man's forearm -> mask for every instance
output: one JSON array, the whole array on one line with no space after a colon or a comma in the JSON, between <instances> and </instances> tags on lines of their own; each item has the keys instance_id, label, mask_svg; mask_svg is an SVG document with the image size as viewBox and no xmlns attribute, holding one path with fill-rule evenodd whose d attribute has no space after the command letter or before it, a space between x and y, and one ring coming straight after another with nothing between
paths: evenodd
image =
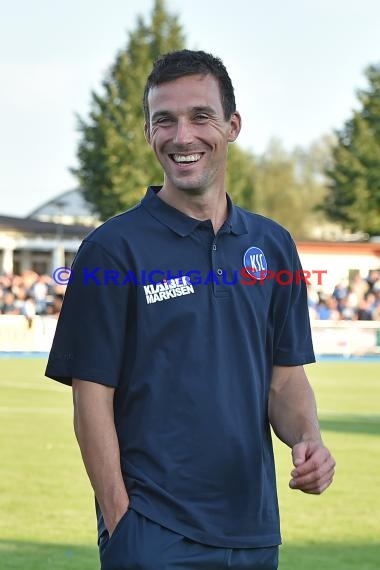
<instances>
[{"instance_id":1,"label":"man's forearm","mask_svg":"<svg viewBox=\"0 0 380 570\"><path fill-rule=\"evenodd\" d=\"M297 443L308 440L319 440L321 439L314 394L302 366L299 367L274 367L271 387L269 395L269 420L276 434L283 442L292 447Z\"/></svg>"},{"instance_id":2,"label":"man's forearm","mask_svg":"<svg viewBox=\"0 0 380 570\"><path fill-rule=\"evenodd\" d=\"M289 484L292 489L298 489L306 493L319 494L325 491L333 480L335 465L335 461L330 452L324 445L321 438L314 394L302 366L288 367L275 366L273 370L268 406L269 420L277 436L292 449L292 461L295 468L292 470Z\"/></svg>"},{"instance_id":3,"label":"man's forearm","mask_svg":"<svg viewBox=\"0 0 380 570\"><path fill-rule=\"evenodd\" d=\"M113 407L113 389L96 383L73 379L74 418L74 429L79 444L86 469L104 517L107 528L111 534L121 516L128 509L129 499L122 475L120 464L120 450L114 422Z\"/></svg>"}]
</instances>

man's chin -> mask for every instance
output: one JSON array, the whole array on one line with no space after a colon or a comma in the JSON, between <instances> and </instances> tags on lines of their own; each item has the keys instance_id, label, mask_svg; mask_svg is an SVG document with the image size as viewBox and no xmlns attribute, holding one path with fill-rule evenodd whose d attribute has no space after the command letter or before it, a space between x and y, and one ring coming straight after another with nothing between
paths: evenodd
<instances>
[{"instance_id":1,"label":"man's chin","mask_svg":"<svg viewBox=\"0 0 380 570\"><path fill-rule=\"evenodd\" d=\"M170 182L174 189L190 195L201 195L205 193L207 189L206 185L203 181L197 180L191 180L171 179Z\"/></svg>"},{"instance_id":2,"label":"man's chin","mask_svg":"<svg viewBox=\"0 0 380 570\"><path fill-rule=\"evenodd\" d=\"M191 186L187 187L181 186L177 186L177 189L185 194L192 195L203 195L206 191L207 190L203 187L197 186Z\"/></svg>"}]
</instances>

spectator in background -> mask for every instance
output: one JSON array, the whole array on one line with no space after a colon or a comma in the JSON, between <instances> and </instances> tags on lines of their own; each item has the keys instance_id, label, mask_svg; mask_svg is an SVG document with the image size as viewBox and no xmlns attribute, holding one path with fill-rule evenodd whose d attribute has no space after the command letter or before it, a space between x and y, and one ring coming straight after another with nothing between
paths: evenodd
<instances>
[{"instance_id":1,"label":"spectator in background","mask_svg":"<svg viewBox=\"0 0 380 570\"><path fill-rule=\"evenodd\" d=\"M378 321L380 321L380 290L375 296L376 301L372 312L372 316L373 320Z\"/></svg>"},{"instance_id":2,"label":"spectator in background","mask_svg":"<svg viewBox=\"0 0 380 570\"><path fill-rule=\"evenodd\" d=\"M344 299L347 297L348 291L348 285L347 280L343 279L337 283L332 294L332 295L338 302L339 303Z\"/></svg>"},{"instance_id":3,"label":"spectator in background","mask_svg":"<svg viewBox=\"0 0 380 570\"><path fill-rule=\"evenodd\" d=\"M330 314L330 312L327 306L327 304L325 300L320 300L316 308L316 318L319 320L329 320Z\"/></svg>"},{"instance_id":4,"label":"spectator in background","mask_svg":"<svg viewBox=\"0 0 380 570\"><path fill-rule=\"evenodd\" d=\"M380 292L380 271L378 270L371 270L369 273L366 281L367 281L369 289L369 292L376 294L376 293Z\"/></svg>"},{"instance_id":5,"label":"spectator in background","mask_svg":"<svg viewBox=\"0 0 380 570\"><path fill-rule=\"evenodd\" d=\"M58 317L60 313L63 301L64 295L62 294L56 294L54 297L53 303L49 305L47 309L48 313L48 314L53 316Z\"/></svg>"},{"instance_id":6,"label":"spectator in background","mask_svg":"<svg viewBox=\"0 0 380 570\"><path fill-rule=\"evenodd\" d=\"M338 307L338 301L333 297L329 297L326 302L329 312L329 319L335 321L340 320L340 313Z\"/></svg>"},{"instance_id":7,"label":"spectator in background","mask_svg":"<svg viewBox=\"0 0 380 570\"><path fill-rule=\"evenodd\" d=\"M377 302L377 298L375 294L370 292L366 295L364 302L365 300L366 306L366 311L368 312L369 316L370 317L366 320L373 320L374 313L376 309L378 303ZM357 317L361 320L365 320L364 319L360 319L360 316Z\"/></svg>"},{"instance_id":8,"label":"spectator in background","mask_svg":"<svg viewBox=\"0 0 380 570\"><path fill-rule=\"evenodd\" d=\"M22 312L26 319L28 323L28 328L32 328L33 320L36 315L36 304L34 299L32 296L28 295L25 299Z\"/></svg>"},{"instance_id":9,"label":"spectator in background","mask_svg":"<svg viewBox=\"0 0 380 570\"><path fill-rule=\"evenodd\" d=\"M3 296L0 309L1 314L6 314L19 315L21 312L19 307L17 307L16 300L15 296L11 290L6 290L3 295Z\"/></svg>"},{"instance_id":10,"label":"spectator in background","mask_svg":"<svg viewBox=\"0 0 380 570\"><path fill-rule=\"evenodd\" d=\"M344 303L344 301L347 297L349 289L348 286L348 281L345 279L343 279L338 282L334 288L332 295L332 296L337 302L337 306L339 313L341 313Z\"/></svg>"},{"instance_id":11,"label":"spectator in background","mask_svg":"<svg viewBox=\"0 0 380 570\"><path fill-rule=\"evenodd\" d=\"M357 312L356 310L349 301L348 297L342 300L340 311L341 319L342 320L356 320L357 318Z\"/></svg>"},{"instance_id":12,"label":"spectator in background","mask_svg":"<svg viewBox=\"0 0 380 570\"><path fill-rule=\"evenodd\" d=\"M316 310L317 314L317 318L320 320L333 320L335 321L340 319L340 314L338 310L338 304L336 299L332 297L328 297L325 299L321 300L317 306Z\"/></svg>"},{"instance_id":13,"label":"spectator in background","mask_svg":"<svg viewBox=\"0 0 380 570\"><path fill-rule=\"evenodd\" d=\"M46 276L38 276L31 289L31 293L34 298L36 305L36 314L41 315L47 314L47 308L48 286L46 282Z\"/></svg>"},{"instance_id":14,"label":"spectator in background","mask_svg":"<svg viewBox=\"0 0 380 570\"><path fill-rule=\"evenodd\" d=\"M358 306L359 302L364 298L369 289L369 285L368 282L361 277L360 274L356 274L352 280L350 286L351 294L356 296L357 301L356 306Z\"/></svg>"},{"instance_id":15,"label":"spectator in background","mask_svg":"<svg viewBox=\"0 0 380 570\"><path fill-rule=\"evenodd\" d=\"M311 320L317 319L318 315L317 308L320 301L319 296L317 292L314 288L312 284L308 284L307 287L307 300L309 311L309 316Z\"/></svg>"},{"instance_id":16,"label":"spectator in background","mask_svg":"<svg viewBox=\"0 0 380 570\"><path fill-rule=\"evenodd\" d=\"M357 319L362 321L364 320L369 321L367 320L372 320L372 313L370 309L369 304L367 299L362 299L359 303L357 313Z\"/></svg>"}]
</instances>

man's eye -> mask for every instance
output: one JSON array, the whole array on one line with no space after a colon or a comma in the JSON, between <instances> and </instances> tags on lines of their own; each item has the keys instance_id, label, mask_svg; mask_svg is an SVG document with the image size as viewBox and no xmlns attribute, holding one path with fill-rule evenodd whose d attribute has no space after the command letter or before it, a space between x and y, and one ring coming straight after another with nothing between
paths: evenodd
<instances>
[{"instance_id":1,"label":"man's eye","mask_svg":"<svg viewBox=\"0 0 380 570\"><path fill-rule=\"evenodd\" d=\"M172 123L172 119L168 117L161 117L156 120L155 123L159 125L164 125L164 126Z\"/></svg>"},{"instance_id":2,"label":"man's eye","mask_svg":"<svg viewBox=\"0 0 380 570\"><path fill-rule=\"evenodd\" d=\"M206 114L200 113L196 115L195 114L194 119L199 122L204 122L208 120L208 115Z\"/></svg>"}]
</instances>

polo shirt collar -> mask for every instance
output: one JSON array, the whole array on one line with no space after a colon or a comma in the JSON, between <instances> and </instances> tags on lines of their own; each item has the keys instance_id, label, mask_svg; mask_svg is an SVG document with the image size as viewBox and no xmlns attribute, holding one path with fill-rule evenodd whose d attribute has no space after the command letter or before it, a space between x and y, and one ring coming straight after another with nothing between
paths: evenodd
<instances>
[{"instance_id":1,"label":"polo shirt collar","mask_svg":"<svg viewBox=\"0 0 380 570\"><path fill-rule=\"evenodd\" d=\"M141 203L144 208L155 218L159 221L164 224L177 234L183 237L190 235L193 231L202 221L191 217L171 206L158 197L157 195L162 186L149 186L147 190L146 194ZM227 230L236 235L240 235L248 233L248 229L242 213L232 202L227 194L228 209L229 215L224 225Z\"/></svg>"}]
</instances>

